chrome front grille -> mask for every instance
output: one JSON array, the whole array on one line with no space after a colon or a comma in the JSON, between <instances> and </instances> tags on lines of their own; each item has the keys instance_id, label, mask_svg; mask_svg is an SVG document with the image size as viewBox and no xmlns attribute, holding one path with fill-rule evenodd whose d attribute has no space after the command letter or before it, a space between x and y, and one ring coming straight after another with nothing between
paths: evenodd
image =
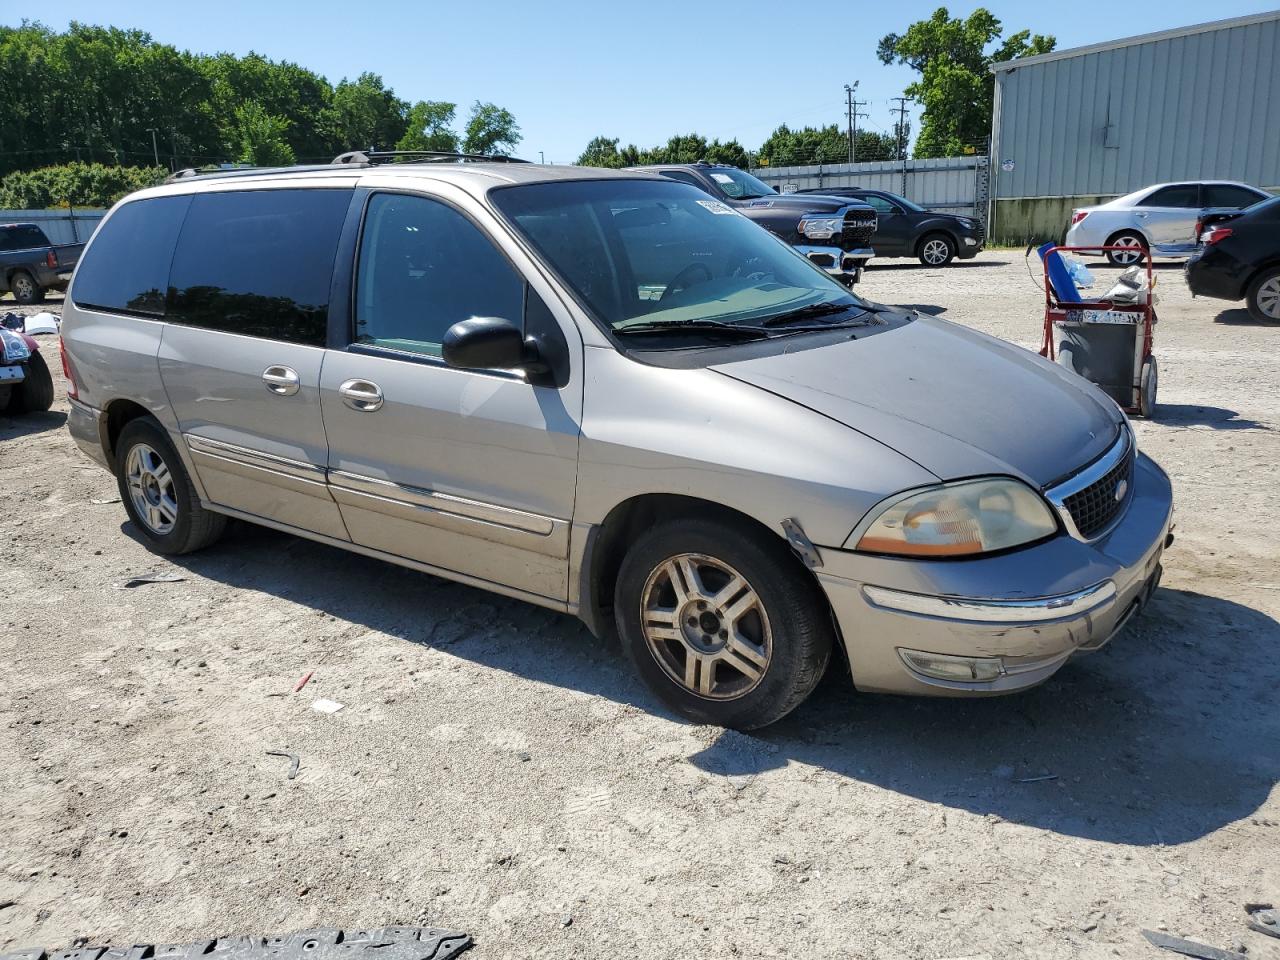
<instances>
[{"instance_id":1,"label":"chrome front grille","mask_svg":"<svg viewBox=\"0 0 1280 960\"><path fill-rule=\"evenodd\" d=\"M1134 462L1136 453L1127 425L1114 445L1100 458L1070 479L1048 491L1049 499L1057 508L1070 533L1078 539L1089 541L1100 537L1117 521L1126 508L1132 496Z\"/></svg>"}]
</instances>

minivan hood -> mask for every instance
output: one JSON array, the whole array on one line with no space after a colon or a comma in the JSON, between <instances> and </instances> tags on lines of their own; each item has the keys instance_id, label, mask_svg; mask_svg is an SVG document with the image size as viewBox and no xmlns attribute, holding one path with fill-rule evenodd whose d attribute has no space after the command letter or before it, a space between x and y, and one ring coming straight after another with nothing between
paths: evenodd
<instances>
[{"instance_id":1,"label":"minivan hood","mask_svg":"<svg viewBox=\"0 0 1280 960\"><path fill-rule=\"evenodd\" d=\"M827 346L805 349L799 340L781 354L714 365L717 372L776 394L836 420L892 448L944 480L994 474L1014 475L1042 489L1072 474L1106 451L1115 439L1124 415L1101 391L1069 371L1015 345L933 317L922 316L902 326Z\"/></svg>"}]
</instances>

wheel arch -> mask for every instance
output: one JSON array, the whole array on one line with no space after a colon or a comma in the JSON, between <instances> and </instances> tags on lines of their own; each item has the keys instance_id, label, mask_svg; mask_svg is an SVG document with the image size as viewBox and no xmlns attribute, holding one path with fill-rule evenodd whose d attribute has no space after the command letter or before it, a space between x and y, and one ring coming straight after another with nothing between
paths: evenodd
<instances>
[{"instance_id":1,"label":"wheel arch","mask_svg":"<svg viewBox=\"0 0 1280 960\"><path fill-rule=\"evenodd\" d=\"M1111 246L1116 238L1124 234L1134 234L1140 237L1145 248L1150 251L1151 240L1141 228L1134 226L1125 226L1110 231L1107 236L1103 246Z\"/></svg>"},{"instance_id":2,"label":"wheel arch","mask_svg":"<svg viewBox=\"0 0 1280 960\"><path fill-rule=\"evenodd\" d=\"M155 419L151 411L141 404L126 398L119 398L110 402L104 409L104 415L100 428L103 449L109 463L114 469L116 448L120 434L128 423L141 418Z\"/></svg>"},{"instance_id":3,"label":"wheel arch","mask_svg":"<svg viewBox=\"0 0 1280 960\"><path fill-rule=\"evenodd\" d=\"M1280 254L1267 259L1247 274L1241 286L1241 299L1246 298L1254 283L1263 275L1280 267Z\"/></svg>"},{"instance_id":4,"label":"wheel arch","mask_svg":"<svg viewBox=\"0 0 1280 960\"><path fill-rule=\"evenodd\" d=\"M773 536L786 543L781 528L775 530L751 515L717 502L685 495L652 493L634 496L615 505L602 522L589 530L583 554L578 585L578 615L596 637L604 638L613 632L613 596L620 567L629 546L640 533L659 523L685 518L716 519L743 527L762 537ZM788 551L797 567L811 578L812 573L792 551Z\"/></svg>"}]
</instances>

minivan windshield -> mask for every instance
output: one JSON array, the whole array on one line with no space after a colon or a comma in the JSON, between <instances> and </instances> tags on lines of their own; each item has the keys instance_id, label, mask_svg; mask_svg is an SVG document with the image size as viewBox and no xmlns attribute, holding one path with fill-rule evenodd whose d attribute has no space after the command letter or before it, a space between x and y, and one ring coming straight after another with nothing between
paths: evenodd
<instances>
[{"instance_id":1,"label":"minivan windshield","mask_svg":"<svg viewBox=\"0 0 1280 960\"><path fill-rule=\"evenodd\" d=\"M866 304L793 249L722 202L693 187L673 181L606 179L521 185L491 190L490 199L597 317L618 333L633 328L721 325L759 326L803 317L807 322L835 323L866 312Z\"/></svg>"}]
</instances>

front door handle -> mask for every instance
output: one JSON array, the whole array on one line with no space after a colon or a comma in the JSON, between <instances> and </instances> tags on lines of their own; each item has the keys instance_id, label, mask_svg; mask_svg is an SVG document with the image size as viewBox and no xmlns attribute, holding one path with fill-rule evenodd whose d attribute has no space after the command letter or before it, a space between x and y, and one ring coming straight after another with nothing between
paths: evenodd
<instances>
[{"instance_id":1,"label":"front door handle","mask_svg":"<svg viewBox=\"0 0 1280 960\"><path fill-rule=\"evenodd\" d=\"M269 391L282 396L291 396L299 392L300 386L299 376L296 371L289 367L281 365L273 365L264 370L262 378Z\"/></svg>"},{"instance_id":2,"label":"front door handle","mask_svg":"<svg viewBox=\"0 0 1280 960\"><path fill-rule=\"evenodd\" d=\"M354 410L364 412L376 411L382 407L384 399L381 389L377 384L363 379L351 379L344 382L339 386L338 391L345 405Z\"/></svg>"}]
</instances>

